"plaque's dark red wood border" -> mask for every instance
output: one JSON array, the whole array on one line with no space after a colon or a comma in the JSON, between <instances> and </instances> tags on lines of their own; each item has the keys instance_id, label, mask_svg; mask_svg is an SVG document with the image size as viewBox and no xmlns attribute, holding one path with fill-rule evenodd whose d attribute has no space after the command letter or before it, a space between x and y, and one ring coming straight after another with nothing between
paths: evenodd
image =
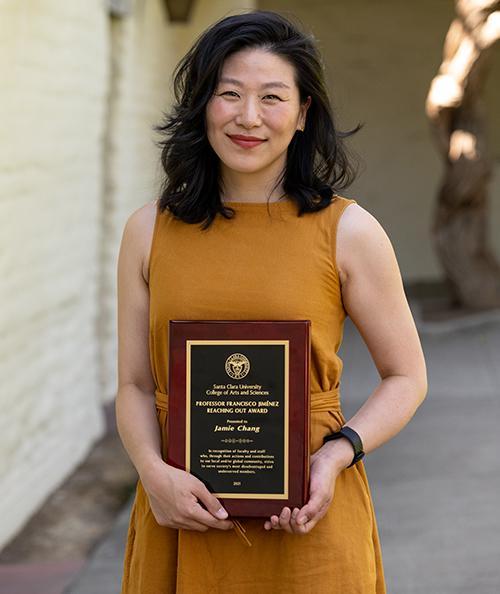
<instances>
[{"instance_id":1,"label":"plaque's dark red wood border","mask_svg":"<svg viewBox=\"0 0 500 594\"><path fill-rule=\"evenodd\" d=\"M186 406L186 340L289 340L289 456L288 499L246 499L226 498L220 499L230 515L237 516L264 517L279 513L283 507L302 507L308 499L310 439L310 359L311 353L310 320L170 320L169 325L168 414L168 424L167 463L185 470Z\"/></svg>"}]
</instances>

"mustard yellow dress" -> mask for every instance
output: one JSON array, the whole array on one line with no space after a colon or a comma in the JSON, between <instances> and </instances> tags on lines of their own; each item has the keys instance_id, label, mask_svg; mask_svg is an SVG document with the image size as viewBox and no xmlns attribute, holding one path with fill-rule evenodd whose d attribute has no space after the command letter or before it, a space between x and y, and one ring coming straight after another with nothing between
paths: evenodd
<instances>
[{"instance_id":1,"label":"mustard yellow dress","mask_svg":"<svg viewBox=\"0 0 500 594\"><path fill-rule=\"evenodd\" d=\"M229 221L219 215L208 230L178 220L168 211L157 213L150 257L150 357L156 388L156 408L163 441L163 456L167 452L168 380L168 320L173 319L310 319L312 340L311 377L311 453L320 448L324 435L338 430L345 421L340 408L340 383L342 362L338 355L346 313L342 303L335 253L337 224L344 209L355 200L335 196L328 208L297 217L298 208L291 197L268 203L229 202L237 214ZM336 483L334 498L326 516L306 535L290 534L282 530L264 530L264 519L244 518L242 522L252 546L247 547L234 530L200 532L159 526L152 513L142 483L138 482L128 530L121 594L384 594L385 590L381 551L372 500L362 461L340 473Z\"/></svg>"}]
</instances>

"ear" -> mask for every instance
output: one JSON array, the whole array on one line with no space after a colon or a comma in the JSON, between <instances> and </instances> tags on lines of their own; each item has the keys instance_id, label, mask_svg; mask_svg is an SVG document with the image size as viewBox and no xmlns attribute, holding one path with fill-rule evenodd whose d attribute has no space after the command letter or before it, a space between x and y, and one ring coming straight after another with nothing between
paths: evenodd
<instances>
[{"instance_id":1,"label":"ear","mask_svg":"<svg viewBox=\"0 0 500 594\"><path fill-rule=\"evenodd\" d=\"M305 102L301 105L300 109L300 113L299 122L301 128L303 129L305 128L306 118L306 114L312 101L311 96L308 96Z\"/></svg>"}]
</instances>

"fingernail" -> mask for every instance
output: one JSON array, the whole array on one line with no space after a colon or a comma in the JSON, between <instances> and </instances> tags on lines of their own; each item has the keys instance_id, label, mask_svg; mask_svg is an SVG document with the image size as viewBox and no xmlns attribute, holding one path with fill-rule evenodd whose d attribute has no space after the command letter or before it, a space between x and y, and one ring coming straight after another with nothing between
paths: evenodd
<instances>
[{"instance_id":1,"label":"fingernail","mask_svg":"<svg viewBox=\"0 0 500 594\"><path fill-rule=\"evenodd\" d=\"M228 516L228 514L226 510L222 507L216 512L216 517L220 519L226 519Z\"/></svg>"},{"instance_id":2,"label":"fingernail","mask_svg":"<svg viewBox=\"0 0 500 594\"><path fill-rule=\"evenodd\" d=\"M297 518L296 523L302 525L300 524L304 524L306 520L305 516L301 516L303 517Z\"/></svg>"}]
</instances>

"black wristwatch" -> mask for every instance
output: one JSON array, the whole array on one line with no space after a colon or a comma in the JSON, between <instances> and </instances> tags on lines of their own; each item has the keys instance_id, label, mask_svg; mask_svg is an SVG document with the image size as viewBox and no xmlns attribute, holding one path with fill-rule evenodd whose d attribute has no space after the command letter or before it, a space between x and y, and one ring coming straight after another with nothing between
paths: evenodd
<instances>
[{"instance_id":1,"label":"black wristwatch","mask_svg":"<svg viewBox=\"0 0 500 594\"><path fill-rule=\"evenodd\" d=\"M338 432L325 436L323 440L323 444L331 440L335 440L344 437L350 442L354 450L354 457L352 463L347 467L351 467L364 457L365 453L363 450L363 446L362 441L358 433L348 426L343 426Z\"/></svg>"}]
</instances>

